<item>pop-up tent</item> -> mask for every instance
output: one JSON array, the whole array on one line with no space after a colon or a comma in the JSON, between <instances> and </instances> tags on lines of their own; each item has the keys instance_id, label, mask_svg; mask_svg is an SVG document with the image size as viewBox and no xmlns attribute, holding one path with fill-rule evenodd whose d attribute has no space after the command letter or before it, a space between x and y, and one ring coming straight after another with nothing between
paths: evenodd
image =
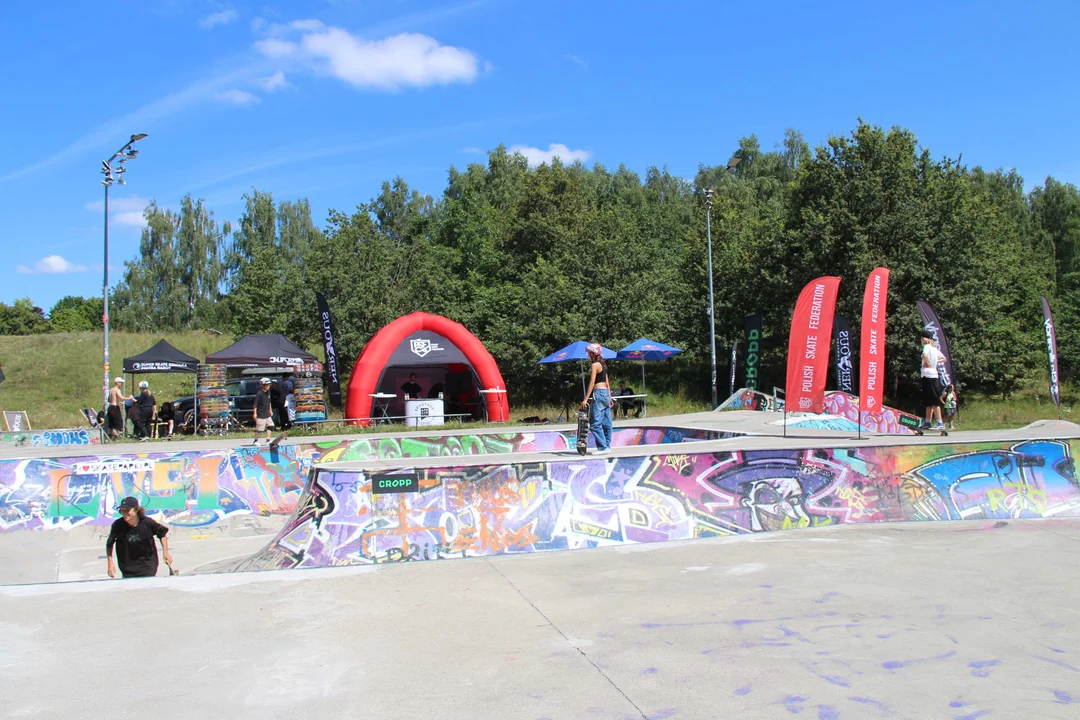
<instances>
[{"instance_id":1,"label":"pop-up tent","mask_svg":"<svg viewBox=\"0 0 1080 720\"><path fill-rule=\"evenodd\" d=\"M315 356L304 351L281 334L246 335L228 348L206 356L205 363L209 365L220 365L228 367L293 366L319 362Z\"/></svg>"},{"instance_id":2,"label":"pop-up tent","mask_svg":"<svg viewBox=\"0 0 1080 720\"><path fill-rule=\"evenodd\" d=\"M138 355L123 359L123 371L127 374L162 373L189 373L196 374L196 387L199 362L196 358L180 351L163 339L151 348ZM195 404L196 418L198 409L196 396Z\"/></svg>"},{"instance_id":3,"label":"pop-up tent","mask_svg":"<svg viewBox=\"0 0 1080 720\"><path fill-rule=\"evenodd\" d=\"M445 317L418 312L394 320L379 331L364 348L354 366L347 393L346 417L366 425L372 416L373 394L395 395L401 403L400 386L414 373L423 396L430 395L433 387L442 382L447 400L456 403L478 402L484 404L488 420L502 423L509 419L509 409L504 381L494 359L480 341L462 325Z\"/></svg>"},{"instance_id":4,"label":"pop-up tent","mask_svg":"<svg viewBox=\"0 0 1080 720\"><path fill-rule=\"evenodd\" d=\"M133 374L142 373L193 373L197 372L199 361L195 358L174 348L167 340L163 339L141 354L123 359L123 369L125 373Z\"/></svg>"}]
</instances>

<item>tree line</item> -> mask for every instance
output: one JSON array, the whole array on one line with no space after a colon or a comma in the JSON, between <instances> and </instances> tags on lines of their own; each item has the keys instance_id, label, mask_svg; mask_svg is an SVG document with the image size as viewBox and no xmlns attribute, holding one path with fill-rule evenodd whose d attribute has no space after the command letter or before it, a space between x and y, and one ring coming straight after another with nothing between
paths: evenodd
<instances>
[{"instance_id":1,"label":"tree line","mask_svg":"<svg viewBox=\"0 0 1080 720\"><path fill-rule=\"evenodd\" d=\"M865 279L876 265L891 268L887 326L887 395L894 403L917 394L919 316L914 303L925 299L936 309L950 338L960 387L1008 395L1028 379L1045 376L1046 357L1038 295L1047 294L1056 312L1062 371L1070 377L1080 366L1080 192L1050 177L1028 193L1016 172L963 166L958 158L934 158L910 130L859 123L852 132L812 147L792 129L774 150L763 151L756 136L742 138L731 159L701 165L692 181L651 166L642 177L629 169L554 162L534 167L501 146L489 152L487 162L451 169L441 197L421 195L400 178L383 184L379 195L349 211L332 210L323 228L314 223L307 200L277 202L268 192L251 191L236 229L217 221L202 201L185 196L177 212L149 205L138 257L129 262L110 300L112 321L121 329L159 332L187 328L283 333L299 343L314 343L320 335L313 293L321 290L330 301L345 371L374 332L401 315L421 309L460 321L482 340L498 361L516 402L543 402L568 369L536 365L537 360L576 339L595 339L614 349L643 336L688 350L683 357L650 369L650 387L705 398L709 395L709 322L705 188L713 190L711 216L718 356L725 394L728 346L742 335L745 315L764 315L763 387L783 385L788 327L797 293L814 277L828 274L843 277L837 310L858 325ZM46 319L26 299L0 308L0 332L31 332L63 329L95 319L67 297Z\"/></svg>"}]
</instances>

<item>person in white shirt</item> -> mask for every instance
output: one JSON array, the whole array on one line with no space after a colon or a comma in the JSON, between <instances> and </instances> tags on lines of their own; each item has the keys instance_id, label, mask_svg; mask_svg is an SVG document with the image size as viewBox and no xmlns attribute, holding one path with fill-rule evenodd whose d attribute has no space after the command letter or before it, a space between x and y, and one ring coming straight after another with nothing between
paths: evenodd
<instances>
[{"instance_id":1,"label":"person in white shirt","mask_svg":"<svg viewBox=\"0 0 1080 720\"><path fill-rule=\"evenodd\" d=\"M944 358L936 346L933 335L930 331L923 330L921 342L923 347L921 361L921 370L922 392L926 409L926 419L933 429L943 429L941 392L938 365Z\"/></svg>"}]
</instances>

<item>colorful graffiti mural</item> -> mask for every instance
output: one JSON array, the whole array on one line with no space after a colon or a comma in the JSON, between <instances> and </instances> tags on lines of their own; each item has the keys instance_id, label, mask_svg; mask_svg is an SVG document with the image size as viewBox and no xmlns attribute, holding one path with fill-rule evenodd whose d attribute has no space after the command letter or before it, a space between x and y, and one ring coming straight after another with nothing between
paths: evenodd
<instances>
[{"instance_id":1,"label":"colorful graffiti mural","mask_svg":"<svg viewBox=\"0 0 1080 720\"><path fill-rule=\"evenodd\" d=\"M787 421L788 425L819 429L847 431L858 429L859 410L857 397L844 392L830 391L825 394L824 415L833 417L811 416L801 419L791 419L802 414L790 413ZM778 412L784 411L784 401L761 392L744 388L737 391L718 407L716 411L735 410L773 411ZM873 415L862 410L862 429L866 432L889 434L916 434L900 422L900 417L916 418L912 415L884 405L879 413Z\"/></svg>"},{"instance_id":2,"label":"colorful graffiti mural","mask_svg":"<svg viewBox=\"0 0 1080 720\"><path fill-rule=\"evenodd\" d=\"M853 523L974 519L1009 519L1080 515L1080 488L1076 478L1073 441L1035 440L1016 444L928 445L864 448L717 452L517 464L456 466L372 472L315 469L297 512L264 550L237 566L237 570L363 564L584 548L607 545L705 537ZM373 483L420 487L416 492L372 493Z\"/></svg>"},{"instance_id":3,"label":"colorful graffiti mural","mask_svg":"<svg viewBox=\"0 0 1080 720\"><path fill-rule=\"evenodd\" d=\"M171 524L190 527L210 525L234 514L289 515L294 511L312 465L322 462L417 457L473 455L572 449L575 435L570 431L547 431L521 434L471 434L424 437L382 437L319 443L284 444L275 449L246 446L216 450L0 460L0 531L50 529L68 529L85 524L106 525L116 518L114 509L122 497L134 494L149 511ZM655 427L618 429L613 440L614 445L661 444L731 437L730 433Z\"/></svg>"},{"instance_id":4,"label":"colorful graffiti mural","mask_svg":"<svg viewBox=\"0 0 1080 720\"><path fill-rule=\"evenodd\" d=\"M11 445L17 447L51 447L74 446L96 445L100 444L100 437L97 430L78 429L66 430L29 431L21 432L0 432L0 445Z\"/></svg>"}]
</instances>

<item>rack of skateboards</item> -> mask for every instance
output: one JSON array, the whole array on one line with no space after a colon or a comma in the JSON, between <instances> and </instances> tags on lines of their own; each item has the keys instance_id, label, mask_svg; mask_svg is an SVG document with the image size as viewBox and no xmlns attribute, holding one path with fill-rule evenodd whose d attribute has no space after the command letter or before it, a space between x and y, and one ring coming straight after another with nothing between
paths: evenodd
<instances>
[{"instance_id":1,"label":"rack of skateboards","mask_svg":"<svg viewBox=\"0 0 1080 720\"><path fill-rule=\"evenodd\" d=\"M227 384L227 365L200 365L198 369L197 399L198 415L198 429L203 432L226 433L242 424L230 402ZM322 381L322 365L316 362L292 366L294 390L293 394L294 422L321 422L326 420L327 414Z\"/></svg>"}]
</instances>

